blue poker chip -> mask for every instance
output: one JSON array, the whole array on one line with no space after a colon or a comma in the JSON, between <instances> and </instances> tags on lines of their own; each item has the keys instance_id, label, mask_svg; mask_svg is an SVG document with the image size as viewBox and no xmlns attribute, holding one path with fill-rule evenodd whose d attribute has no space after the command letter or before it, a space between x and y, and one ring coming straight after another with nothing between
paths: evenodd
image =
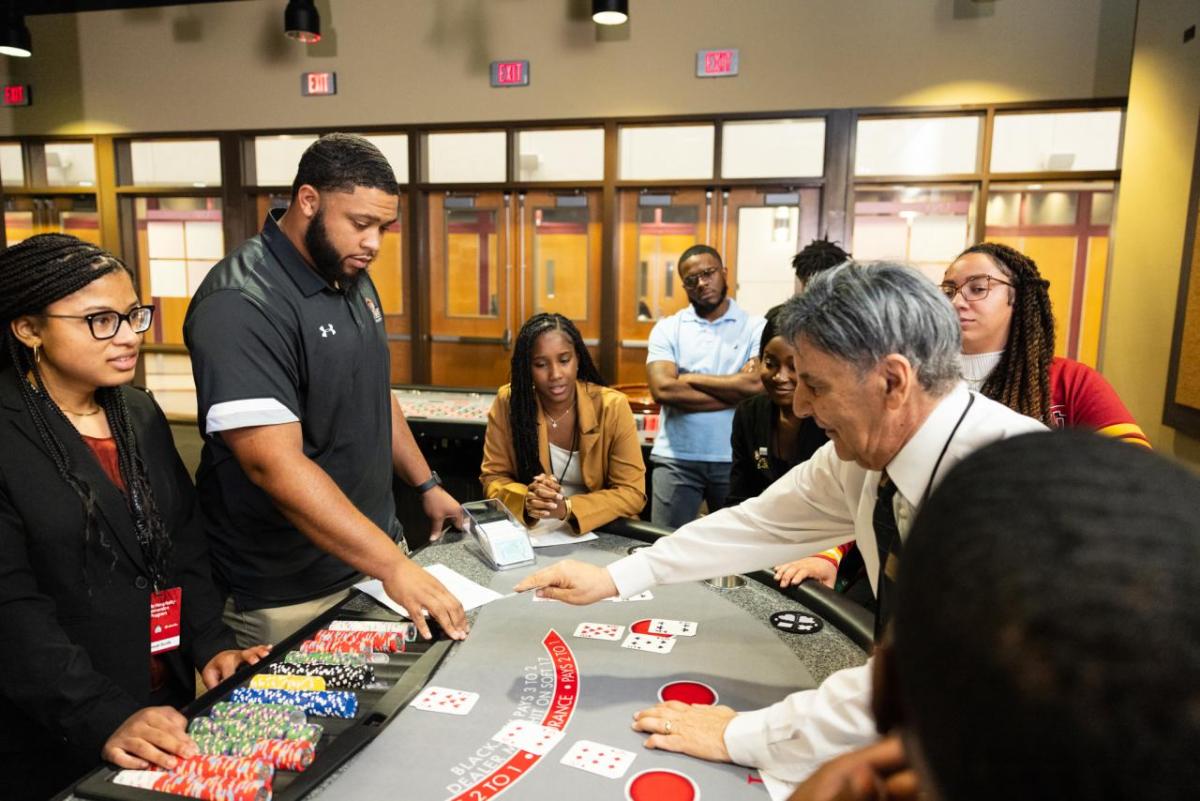
<instances>
[{"instance_id":1,"label":"blue poker chip","mask_svg":"<svg viewBox=\"0 0 1200 801\"><path fill-rule=\"evenodd\" d=\"M814 615L800 611L782 611L771 614L770 621L775 628L788 633L805 634L813 634L823 629L823 621Z\"/></svg>"}]
</instances>

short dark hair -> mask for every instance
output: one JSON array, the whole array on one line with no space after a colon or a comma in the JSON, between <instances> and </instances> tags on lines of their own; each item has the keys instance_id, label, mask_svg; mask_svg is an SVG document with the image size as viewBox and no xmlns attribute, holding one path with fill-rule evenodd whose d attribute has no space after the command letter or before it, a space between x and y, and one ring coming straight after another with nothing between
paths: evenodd
<instances>
[{"instance_id":1,"label":"short dark hair","mask_svg":"<svg viewBox=\"0 0 1200 801\"><path fill-rule=\"evenodd\" d=\"M943 801L1174 799L1194 796L1200 784L1200 602L1200 518L1197 514L1200 478L1149 450L1079 430L1027 434L982 448L955 467L921 510L902 554L895 611L894 684L904 724L916 741Z\"/></svg>"},{"instance_id":2,"label":"short dark hair","mask_svg":"<svg viewBox=\"0 0 1200 801\"><path fill-rule=\"evenodd\" d=\"M686 249L680 256L677 263L677 271L682 275L682 266L690 259L699 255L709 255L715 258L718 263L722 268L724 267L723 260L719 252L715 249L707 245L697 244Z\"/></svg>"},{"instance_id":3,"label":"short dark hair","mask_svg":"<svg viewBox=\"0 0 1200 801\"><path fill-rule=\"evenodd\" d=\"M772 339L782 334L778 328L778 319L783 308L783 303L773 307L766 312L764 316L766 321L760 338L759 357L762 358L765 352L765 348Z\"/></svg>"},{"instance_id":4,"label":"short dark hair","mask_svg":"<svg viewBox=\"0 0 1200 801\"><path fill-rule=\"evenodd\" d=\"M331 133L321 137L306 149L300 160L292 187L292 200L296 197L300 187L306 184L312 186L320 192L351 192L358 187L377 189L396 196L400 190L390 163L377 147L362 136L344 133Z\"/></svg>"},{"instance_id":5,"label":"short dark hair","mask_svg":"<svg viewBox=\"0 0 1200 801\"><path fill-rule=\"evenodd\" d=\"M852 256L835 243L825 239L815 239L794 256L792 260L792 266L798 279L806 283L818 274L850 260Z\"/></svg>"}]
</instances>

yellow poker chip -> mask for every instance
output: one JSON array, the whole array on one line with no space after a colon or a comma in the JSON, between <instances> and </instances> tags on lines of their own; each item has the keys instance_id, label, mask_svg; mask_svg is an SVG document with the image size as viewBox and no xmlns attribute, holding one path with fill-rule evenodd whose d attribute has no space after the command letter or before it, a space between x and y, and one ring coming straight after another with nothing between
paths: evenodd
<instances>
[{"instance_id":1,"label":"yellow poker chip","mask_svg":"<svg viewBox=\"0 0 1200 801\"><path fill-rule=\"evenodd\" d=\"M327 689L327 684L324 677L311 675L291 675L259 674L252 677L249 686L254 689L308 690L313 691L323 691Z\"/></svg>"}]
</instances>

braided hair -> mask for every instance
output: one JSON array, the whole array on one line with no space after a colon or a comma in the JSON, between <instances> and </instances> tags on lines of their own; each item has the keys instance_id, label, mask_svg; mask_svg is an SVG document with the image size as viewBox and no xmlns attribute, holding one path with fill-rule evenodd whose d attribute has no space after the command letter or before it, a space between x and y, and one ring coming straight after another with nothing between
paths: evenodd
<instances>
[{"instance_id":1,"label":"braided hair","mask_svg":"<svg viewBox=\"0 0 1200 801\"><path fill-rule=\"evenodd\" d=\"M537 422L537 401L532 372L532 356L535 343L542 334L552 331L563 332L573 343L577 361L577 379L599 385L606 384L595 365L578 329L567 317L556 313L539 313L527 320L517 336L511 361L510 387L510 417L519 481L529 483L542 470L539 451L539 440Z\"/></svg>"},{"instance_id":2,"label":"braided hair","mask_svg":"<svg viewBox=\"0 0 1200 801\"><path fill-rule=\"evenodd\" d=\"M1048 291L1049 282L1042 278L1035 262L1024 254L1006 245L986 242L965 249L957 258L976 252L988 256L1012 281L1013 310L1007 341L999 361L980 389L981 394L997 401L1020 413L1051 425L1049 371L1055 344L1055 324Z\"/></svg>"},{"instance_id":3,"label":"braided hair","mask_svg":"<svg viewBox=\"0 0 1200 801\"><path fill-rule=\"evenodd\" d=\"M25 240L0 254L0 285L6 289L0 300L0 372L13 369L23 402L62 480L70 487L84 509L84 544L94 540L111 556L110 570L116 565L116 552L100 527L97 514L97 498L91 487L73 468L68 450L51 426L49 417L57 417L72 431L76 430L47 392L39 366L31 351L13 335L10 323L20 316L42 314L48 305L79 290L103 276L118 270L130 271L124 263L101 248L64 234L41 234ZM125 398L120 387L100 387L95 390L96 403L103 409L116 444L120 474L126 488L126 501L135 526L135 533L156 588L164 588L171 574L171 545L137 443ZM24 379L31 375L33 384Z\"/></svg>"},{"instance_id":4,"label":"braided hair","mask_svg":"<svg viewBox=\"0 0 1200 801\"><path fill-rule=\"evenodd\" d=\"M851 256L835 242L823 238L814 240L795 255L791 263L797 279L806 284L817 275L850 260Z\"/></svg>"}]
</instances>

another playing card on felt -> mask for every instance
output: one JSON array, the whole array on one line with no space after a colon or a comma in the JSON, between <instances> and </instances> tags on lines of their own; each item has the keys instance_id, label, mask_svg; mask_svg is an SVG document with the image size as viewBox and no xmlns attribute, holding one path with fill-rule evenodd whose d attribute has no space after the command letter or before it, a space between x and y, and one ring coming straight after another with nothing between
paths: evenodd
<instances>
[{"instance_id":1,"label":"another playing card on felt","mask_svg":"<svg viewBox=\"0 0 1200 801\"><path fill-rule=\"evenodd\" d=\"M574 633L574 637L614 641L620 640L624 631L625 626L612 624L584 622L579 624Z\"/></svg>"},{"instance_id":2,"label":"another playing card on felt","mask_svg":"<svg viewBox=\"0 0 1200 801\"><path fill-rule=\"evenodd\" d=\"M626 772L636 756L636 753L591 741L581 740L574 744L560 762L565 765L576 768L608 778L614 779L622 777Z\"/></svg>"},{"instance_id":3,"label":"another playing card on felt","mask_svg":"<svg viewBox=\"0 0 1200 801\"><path fill-rule=\"evenodd\" d=\"M645 634L632 633L622 642L621 647L637 650L663 654L670 653L676 642L675 638Z\"/></svg>"},{"instance_id":4,"label":"another playing card on felt","mask_svg":"<svg viewBox=\"0 0 1200 801\"><path fill-rule=\"evenodd\" d=\"M652 600L654 596L651 591L647 590L640 593L624 598L619 596L615 596L604 599L605 601L616 602L641 601Z\"/></svg>"},{"instance_id":5,"label":"another playing card on felt","mask_svg":"<svg viewBox=\"0 0 1200 801\"><path fill-rule=\"evenodd\" d=\"M543 755L549 752L562 738L565 734L560 730L524 720L511 720L496 734L491 739L534 754Z\"/></svg>"},{"instance_id":6,"label":"another playing card on felt","mask_svg":"<svg viewBox=\"0 0 1200 801\"><path fill-rule=\"evenodd\" d=\"M457 715L467 715L481 696L477 693L434 686L425 688L409 705L422 710Z\"/></svg>"},{"instance_id":7,"label":"another playing card on felt","mask_svg":"<svg viewBox=\"0 0 1200 801\"><path fill-rule=\"evenodd\" d=\"M667 619L650 619L649 630L651 633L677 636L694 636L698 628L698 624L693 621L683 621Z\"/></svg>"}]
</instances>

